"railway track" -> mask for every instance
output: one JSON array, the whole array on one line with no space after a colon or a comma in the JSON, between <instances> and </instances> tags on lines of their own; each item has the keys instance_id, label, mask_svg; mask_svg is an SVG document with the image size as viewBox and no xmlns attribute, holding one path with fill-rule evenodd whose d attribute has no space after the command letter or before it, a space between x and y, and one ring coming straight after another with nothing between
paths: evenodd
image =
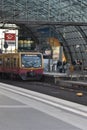
<instances>
[{"instance_id":1,"label":"railway track","mask_svg":"<svg viewBox=\"0 0 87 130\"><path fill-rule=\"evenodd\" d=\"M49 95L60 98L66 100L74 102L85 105L87 105L87 91L86 91L81 88L75 86L75 89L74 86L70 87L70 88L65 86L65 87L61 85L56 85L48 83L33 81L21 81L20 79L20 81L4 80L0 79L0 82L16 86L17 87L19 87L27 89L34 91L35 91Z\"/></svg>"}]
</instances>

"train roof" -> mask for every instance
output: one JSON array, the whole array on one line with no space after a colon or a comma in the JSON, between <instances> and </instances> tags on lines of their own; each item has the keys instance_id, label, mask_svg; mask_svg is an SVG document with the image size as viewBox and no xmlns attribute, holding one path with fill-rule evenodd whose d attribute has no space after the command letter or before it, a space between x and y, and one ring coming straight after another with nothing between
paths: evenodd
<instances>
[{"instance_id":1,"label":"train roof","mask_svg":"<svg viewBox=\"0 0 87 130\"><path fill-rule=\"evenodd\" d=\"M17 52L15 53L1 53L0 55L13 55L20 54L18 55L23 54L43 54L39 52Z\"/></svg>"}]
</instances>

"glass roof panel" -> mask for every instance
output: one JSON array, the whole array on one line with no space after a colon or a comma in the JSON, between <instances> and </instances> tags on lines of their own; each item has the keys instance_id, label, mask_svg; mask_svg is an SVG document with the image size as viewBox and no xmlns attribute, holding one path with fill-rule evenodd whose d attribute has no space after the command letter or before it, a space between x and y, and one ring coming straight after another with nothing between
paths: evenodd
<instances>
[{"instance_id":1,"label":"glass roof panel","mask_svg":"<svg viewBox=\"0 0 87 130\"><path fill-rule=\"evenodd\" d=\"M0 3L0 14L3 19L2 20L6 20L10 18L11 19L19 20L28 21L26 20L33 21L31 20L40 21L59 21L57 22L64 21L69 21L82 22L86 22L87 18L87 0L56 0L25 0L1 0ZM23 18L24 16L24 20ZM1 21L1 18L0 20Z\"/></svg>"},{"instance_id":2,"label":"glass roof panel","mask_svg":"<svg viewBox=\"0 0 87 130\"><path fill-rule=\"evenodd\" d=\"M59 38L63 44L65 48L66 53L72 53L73 57L73 58L77 57L81 59L85 59L85 54L87 53L83 50L86 50L87 46L87 26L81 26L77 27L75 26L61 26L55 25L55 22L61 22L59 23L66 22L82 22L87 23L87 0L0 0L0 22L3 23L9 22L13 22L17 23L17 22L21 23L28 24L28 27L32 27L32 31L41 41L42 35L43 34L38 33L37 28L41 28L40 24L42 21L46 23L49 22L54 22L53 27L51 24L51 28L53 28L55 32L54 35L54 36ZM44 34L44 38L48 36L48 34ZM36 26L34 26L33 24L34 22ZM47 32L49 33L49 31ZM35 28L36 27L36 30Z\"/></svg>"}]
</instances>

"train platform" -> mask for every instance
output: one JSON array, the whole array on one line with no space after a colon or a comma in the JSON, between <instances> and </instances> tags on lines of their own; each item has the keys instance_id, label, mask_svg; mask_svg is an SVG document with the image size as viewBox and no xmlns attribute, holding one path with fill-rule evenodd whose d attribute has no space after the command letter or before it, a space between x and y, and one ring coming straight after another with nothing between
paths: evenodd
<instances>
[{"instance_id":1,"label":"train platform","mask_svg":"<svg viewBox=\"0 0 87 130\"><path fill-rule=\"evenodd\" d=\"M73 73L68 73L70 74L65 73L51 72L44 72L44 78L45 82L56 84L58 84L64 86L71 86L75 85L80 86L85 86L87 89L87 76L86 72L84 73L79 73L81 72L75 73L77 72Z\"/></svg>"},{"instance_id":2,"label":"train platform","mask_svg":"<svg viewBox=\"0 0 87 130\"><path fill-rule=\"evenodd\" d=\"M0 129L3 130L86 130L87 128L87 108L86 106L75 103L50 96L36 92L17 87L12 85L8 85L4 83L0 83L0 125Z\"/></svg>"}]
</instances>

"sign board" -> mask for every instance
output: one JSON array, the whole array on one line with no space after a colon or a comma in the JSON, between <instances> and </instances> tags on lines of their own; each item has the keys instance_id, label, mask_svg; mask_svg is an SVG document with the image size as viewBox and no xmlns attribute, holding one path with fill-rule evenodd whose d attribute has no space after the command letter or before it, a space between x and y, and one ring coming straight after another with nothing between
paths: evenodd
<instances>
[{"instance_id":1,"label":"sign board","mask_svg":"<svg viewBox=\"0 0 87 130\"><path fill-rule=\"evenodd\" d=\"M15 42L16 38L16 35L13 33L5 33L5 41L11 42Z\"/></svg>"},{"instance_id":2,"label":"sign board","mask_svg":"<svg viewBox=\"0 0 87 130\"><path fill-rule=\"evenodd\" d=\"M2 53L12 53L17 52L18 48L18 30L16 29L17 30L13 29L0 29L0 46Z\"/></svg>"}]
</instances>

